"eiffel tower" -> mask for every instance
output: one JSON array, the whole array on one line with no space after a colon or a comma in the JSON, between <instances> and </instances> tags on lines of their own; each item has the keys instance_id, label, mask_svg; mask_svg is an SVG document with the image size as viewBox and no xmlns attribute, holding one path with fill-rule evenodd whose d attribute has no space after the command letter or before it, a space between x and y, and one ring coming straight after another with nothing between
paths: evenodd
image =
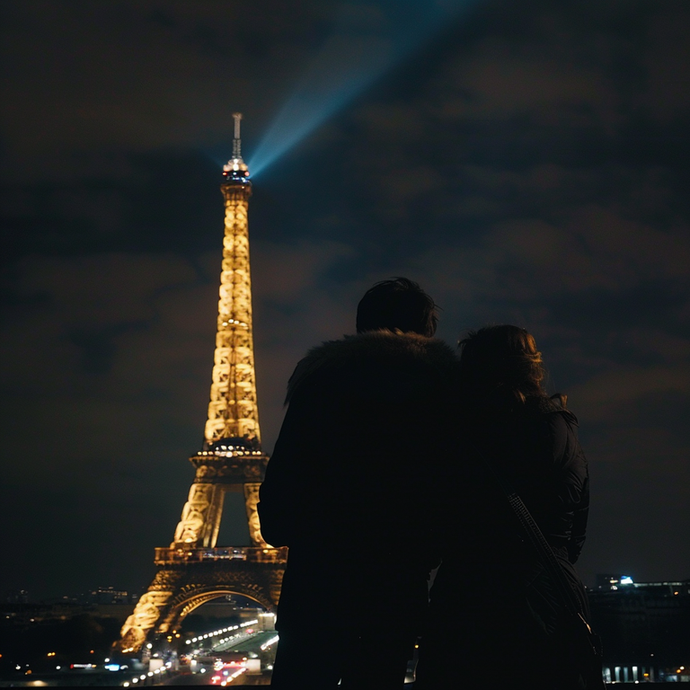
<instances>
[{"instance_id":1,"label":"eiffel tower","mask_svg":"<svg viewBox=\"0 0 690 690\"><path fill-rule=\"evenodd\" d=\"M261 451L254 364L248 226L248 203L251 193L249 171L241 156L240 124L241 114L234 113L233 157L224 167L221 188L225 203L225 227L214 365L203 448L189 459L197 471L170 547L155 548L156 575L122 628L116 647L122 652L133 653L139 650L149 635L175 632L186 615L199 606L219 596L230 594L245 595L271 610L277 605L287 557L287 548L272 548L262 538L257 510L258 492L269 457ZM225 493L240 491L244 496L251 546L217 546Z\"/></svg>"}]
</instances>

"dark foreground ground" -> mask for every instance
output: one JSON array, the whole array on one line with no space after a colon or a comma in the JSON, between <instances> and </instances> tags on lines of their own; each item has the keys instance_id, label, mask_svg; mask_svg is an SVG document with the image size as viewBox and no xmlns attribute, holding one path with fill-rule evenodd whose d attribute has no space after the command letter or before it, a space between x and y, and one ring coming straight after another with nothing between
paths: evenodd
<instances>
[{"instance_id":1,"label":"dark foreground ground","mask_svg":"<svg viewBox=\"0 0 690 690\"><path fill-rule=\"evenodd\" d=\"M51 674L36 674L26 678L0 678L0 687L122 687L123 677L116 673L104 674L76 674L55 673ZM158 687L171 685L179 688L190 687L197 687L201 685L210 685L209 679L199 675L184 674L168 679L164 683L153 686L143 682L138 687ZM241 683L231 683L226 687L255 686L259 685L268 686L270 682L269 678L258 676L241 676ZM646 688L663 687L669 687L669 683L639 683ZM447 690L464 690L461 685L452 684ZM517 687L527 687L522 683L518 685L505 686L505 690L513 690ZM610 688L633 685L633 683L607 685ZM414 690L414 684L405 684L406 689ZM139 685L130 685L129 688L135 688ZM474 687L465 690L476 690ZM293 690L301 690L297 686Z\"/></svg>"}]
</instances>

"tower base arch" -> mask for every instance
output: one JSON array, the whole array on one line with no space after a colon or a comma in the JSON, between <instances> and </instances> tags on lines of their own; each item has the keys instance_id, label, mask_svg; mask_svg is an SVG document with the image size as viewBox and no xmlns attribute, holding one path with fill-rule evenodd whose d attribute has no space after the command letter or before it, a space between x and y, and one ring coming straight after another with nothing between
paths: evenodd
<instances>
[{"instance_id":1,"label":"tower base arch","mask_svg":"<svg viewBox=\"0 0 690 690\"><path fill-rule=\"evenodd\" d=\"M229 594L240 595L250 598L269 611L275 611L278 601L287 558L287 548L273 548L241 547L240 548L192 549L185 551L174 549L156 549L156 562L159 568L151 584L123 625L120 638L115 646L122 653L137 653L149 636L176 631L185 617L193 610L219 596Z\"/></svg>"}]
</instances>

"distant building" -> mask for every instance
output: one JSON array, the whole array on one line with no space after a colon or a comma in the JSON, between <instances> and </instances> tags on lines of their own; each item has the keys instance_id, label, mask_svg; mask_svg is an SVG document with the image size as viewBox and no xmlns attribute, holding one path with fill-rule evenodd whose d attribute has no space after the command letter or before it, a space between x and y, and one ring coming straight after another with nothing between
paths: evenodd
<instances>
[{"instance_id":1,"label":"distant building","mask_svg":"<svg viewBox=\"0 0 690 690\"><path fill-rule=\"evenodd\" d=\"M87 603L100 605L115 604L125 604L132 603L132 599L127 591L123 590L118 590L112 587L101 587L88 593L84 598L86 600L82 603Z\"/></svg>"},{"instance_id":2,"label":"distant building","mask_svg":"<svg viewBox=\"0 0 690 690\"><path fill-rule=\"evenodd\" d=\"M618 574L597 574L595 579L597 591L603 590L607 591L611 590L616 591L619 587L634 584L632 577L628 575Z\"/></svg>"},{"instance_id":3,"label":"distant building","mask_svg":"<svg viewBox=\"0 0 690 690\"><path fill-rule=\"evenodd\" d=\"M6 602L13 604L25 604L29 602L29 595L28 591L24 589L11 591L6 597Z\"/></svg>"},{"instance_id":4,"label":"distant building","mask_svg":"<svg viewBox=\"0 0 690 690\"><path fill-rule=\"evenodd\" d=\"M5 625L24 627L30 625L59 620L64 621L86 614L99 618L113 618L123 623L131 611L131 607L138 597L123 590L119 590L112 587L100 587L78 596L65 595L36 602L30 602L26 590L20 590L7 596L7 603L0 605L0 620Z\"/></svg>"},{"instance_id":5,"label":"distant building","mask_svg":"<svg viewBox=\"0 0 690 690\"><path fill-rule=\"evenodd\" d=\"M606 682L690 681L690 581L635 582L629 575L597 575L595 590L589 590L593 626L602 639Z\"/></svg>"}]
</instances>

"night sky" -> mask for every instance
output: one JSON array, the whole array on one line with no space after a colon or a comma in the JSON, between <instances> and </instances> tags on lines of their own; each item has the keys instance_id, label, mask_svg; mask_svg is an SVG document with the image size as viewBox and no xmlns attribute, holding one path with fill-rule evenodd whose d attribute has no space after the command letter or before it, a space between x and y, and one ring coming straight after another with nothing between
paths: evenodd
<instances>
[{"instance_id":1,"label":"night sky","mask_svg":"<svg viewBox=\"0 0 690 690\"><path fill-rule=\"evenodd\" d=\"M243 154L255 176L250 211L257 377L264 450L271 451L281 423L285 381L309 346L354 331L355 304L371 283L397 274L417 279L442 307L439 335L451 344L466 330L490 323L515 323L533 331L550 372L549 390L568 393L590 463L593 502L581 573L590 585L595 573L622 572L641 580L690 578L690 346L690 192L690 6L682 0L561 3L555 0L446 2L295 0L109 0L5 0L1 6L3 107L0 170L2 205L2 462L0 592L26 587L35 600L108 585L138 591L153 577L153 548L169 545L194 473L186 458L201 447L211 377L223 224L220 167L232 153L232 111L243 111ZM222 525L229 541L242 538L230 514Z\"/></svg>"}]
</instances>

